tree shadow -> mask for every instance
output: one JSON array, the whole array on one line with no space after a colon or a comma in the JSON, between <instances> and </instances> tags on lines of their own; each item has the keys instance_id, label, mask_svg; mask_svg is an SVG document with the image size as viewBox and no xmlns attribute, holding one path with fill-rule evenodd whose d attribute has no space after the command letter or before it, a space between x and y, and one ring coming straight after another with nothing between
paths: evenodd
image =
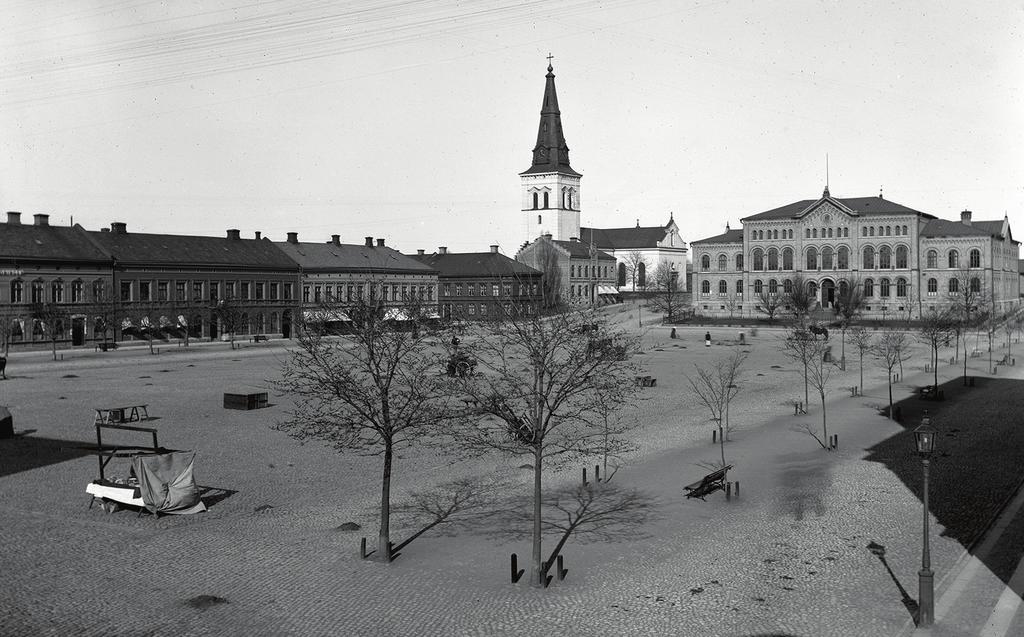
<instances>
[{"instance_id":1,"label":"tree shadow","mask_svg":"<svg viewBox=\"0 0 1024 637\"><path fill-rule=\"evenodd\" d=\"M784 515L791 515L799 522L810 513L820 518L826 513L825 494L833 480L829 462L830 456L819 449L811 451L787 454L779 458L782 465L780 484L782 491L779 501L779 512Z\"/></svg>"},{"instance_id":2,"label":"tree shadow","mask_svg":"<svg viewBox=\"0 0 1024 637\"><path fill-rule=\"evenodd\" d=\"M922 461L917 453L913 429L919 425L925 410L937 432L930 470L930 507L945 537L951 537L973 553L984 532L1024 481L1024 469L1019 450L1024 447L1024 429L1020 414L1024 413L1024 380L976 377L973 387L964 387L960 377L939 386L945 397L945 401L925 400L916 395L894 404L894 414L899 407L903 430L869 449L867 460L884 464L918 499L922 499L923 481ZM1007 584L1024 550L1024 546L1016 546L1008 555L1005 550L998 556L976 555L992 573Z\"/></svg>"},{"instance_id":3,"label":"tree shadow","mask_svg":"<svg viewBox=\"0 0 1024 637\"><path fill-rule=\"evenodd\" d=\"M84 441L77 441L56 439L23 434L12 438L0 440L0 477L5 476L91 455L92 451L85 447Z\"/></svg>"},{"instance_id":4,"label":"tree shadow","mask_svg":"<svg viewBox=\"0 0 1024 637\"><path fill-rule=\"evenodd\" d=\"M918 611L918 602L912 598L896 576L885 559L886 547L872 540L867 546L867 549L879 559L900 592L902 602L912 619L916 620Z\"/></svg>"}]
</instances>

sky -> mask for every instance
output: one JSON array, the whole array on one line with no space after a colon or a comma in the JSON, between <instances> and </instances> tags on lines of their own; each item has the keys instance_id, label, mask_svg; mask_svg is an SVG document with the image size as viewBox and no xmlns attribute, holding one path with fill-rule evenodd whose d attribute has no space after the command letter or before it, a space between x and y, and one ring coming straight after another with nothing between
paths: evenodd
<instances>
[{"instance_id":1,"label":"sky","mask_svg":"<svg viewBox=\"0 0 1024 637\"><path fill-rule=\"evenodd\" d=\"M598 227L654 226L674 218L687 242L715 235L746 216L821 194L826 182L835 197L883 196L902 205L952 220L969 208L977 219L1009 219L1018 239L1024 238L1024 9L1022 0L861 2L680 0L365 0L176 0L0 0L0 208L97 229L122 220L130 231L222 236L229 227L282 240L293 230L301 241L327 241L333 233L352 244L372 235L403 251L486 251L492 243L510 257L528 237L518 174L530 166L550 53L572 166L581 173L582 224Z\"/></svg>"}]
</instances>

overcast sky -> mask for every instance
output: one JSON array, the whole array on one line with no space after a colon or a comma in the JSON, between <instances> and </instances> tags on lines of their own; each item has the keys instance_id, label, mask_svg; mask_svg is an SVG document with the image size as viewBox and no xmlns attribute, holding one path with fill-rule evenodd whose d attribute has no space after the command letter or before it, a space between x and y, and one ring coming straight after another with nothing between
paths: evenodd
<instances>
[{"instance_id":1,"label":"overcast sky","mask_svg":"<svg viewBox=\"0 0 1024 637\"><path fill-rule=\"evenodd\" d=\"M572 166L582 173L582 223L603 227L663 224L672 212L688 242L716 234L742 217L822 194L828 154L831 193L838 198L877 195L950 220L969 207L977 220L1009 217L1019 240L1024 235L1024 3L1012 2L633 1L442 0L308 1L11 0L0 6L0 207L25 213L49 212L53 224L80 223L91 230L122 220L130 231L220 235L229 227L281 240L292 230L304 241L327 241L332 233L353 244L373 235L402 250L482 251L495 242L510 256L527 237L518 174L530 166L550 51Z\"/></svg>"}]
</instances>

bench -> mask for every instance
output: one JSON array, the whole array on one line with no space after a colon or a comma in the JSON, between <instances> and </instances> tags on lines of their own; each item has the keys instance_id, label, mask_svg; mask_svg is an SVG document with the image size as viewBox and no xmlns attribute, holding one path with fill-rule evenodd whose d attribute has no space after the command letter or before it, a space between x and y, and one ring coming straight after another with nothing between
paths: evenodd
<instances>
[{"instance_id":1,"label":"bench","mask_svg":"<svg viewBox=\"0 0 1024 637\"><path fill-rule=\"evenodd\" d=\"M117 349L118 345L114 342L107 343L99 343L95 345L95 351L101 351L105 352L113 349Z\"/></svg>"},{"instance_id":2,"label":"bench","mask_svg":"<svg viewBox=\"0 0 1024 637\"><path fill-rule=\"evenodd\" d=\"M732 465L728 465L705 476L700 480L684 487L688 498L695 497L699 498L703 501L705 497L717 490L725 490L725 483L728 470L732 468Z\"/></svg>"},{"instance_id":3,"label":"bench","mask_svg":"<svg viewBox=\"0 0 1024 637\"><path fill-rule=\"evenodd\" d=\"M104 408L95 408L94 424L98 424L109 425L113 423L139 422L149 419L148 415L147 404L139 404L120 407Z\"/></svg>"},{"instance_id":4,"label":"bench","mask_svg":"<svg viewBox=\"0 0 1024 637\"><path fill-rule=\"evenodd\" d=\"M259 392L257 393L242 394L226 393L223 394L223 407L227 409L250 410L269 407L268 392Z\"/></svg>"},{"instance_id":5,"label":"bench","mask_svg":"<svg viewBox=\"0 0 1024 637\"><path fill-rule=\"evenodd\" d=\"M920 388L919 393L920 398L925 399L934 398L936 395L936 387L933 385L929 385Z\"/></svg>"},{"instance_id":6,"label":"bench","mask_svg":"<svg viewBox=\"0 0 1024 637\"><path fill-rule=\"evenodd\" d=\"M266 335L258 334L251 337L250 342L256 342L254 343L265 342L269 341Z\"/></svg>"},{"instance_id":7,"label":"bench","mask_svg":"<svg viewBox=\"0 0 1024 637\"><path fill-rule=\"evenodd\" d=\"M649 375L642 376L636 376L635 378L637 386L646 387L655 387L657 379Z\"/></svg>"}]
</instances>

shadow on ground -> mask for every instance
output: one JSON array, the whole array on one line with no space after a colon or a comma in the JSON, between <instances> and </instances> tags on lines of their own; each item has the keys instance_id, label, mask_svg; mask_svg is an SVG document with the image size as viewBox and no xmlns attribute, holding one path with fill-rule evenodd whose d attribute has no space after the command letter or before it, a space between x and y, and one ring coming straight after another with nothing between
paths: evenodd
<instances>
[{"instance_id":1,"label":"shadow on ground","mask_svg":"<svg viewBox=\"0 0 1024 637\"><path fill-rule=\"evenodd\" d=\"M86 456L93 455L91 451L82 447L85 443L81 441L64 440L40 437L29 435L20 435L13 438L0 440L0 477L17 473Z\"/></svg>"},{"instance_id":2,"label":"shadow on ground","mask_svg":"<svg viewBox=\"0 0 1024 637\"><path fill-rule=\"evenodd\" d=\"M903 431L870 448L867 460L884 464L920 499L922 495L923 472L921 459L917 454L913 429L920 425L923 413L927 410L937 434L930 470L930 507L939 524L944 528L943 535L955 539L971 551L991 521L1016 492L1024 476L1021 450L1024 446L1024 380L975 377L973 387L965 387L959 378L939 386L946 396L944 401L923 400L916 395L894 404L894 413L902 414ZM988 569L1005 582L1009 582L1024 546L1014 555L1001 554L997 562L989 556L978 555Z\"/></svg>"}]
</instances>

